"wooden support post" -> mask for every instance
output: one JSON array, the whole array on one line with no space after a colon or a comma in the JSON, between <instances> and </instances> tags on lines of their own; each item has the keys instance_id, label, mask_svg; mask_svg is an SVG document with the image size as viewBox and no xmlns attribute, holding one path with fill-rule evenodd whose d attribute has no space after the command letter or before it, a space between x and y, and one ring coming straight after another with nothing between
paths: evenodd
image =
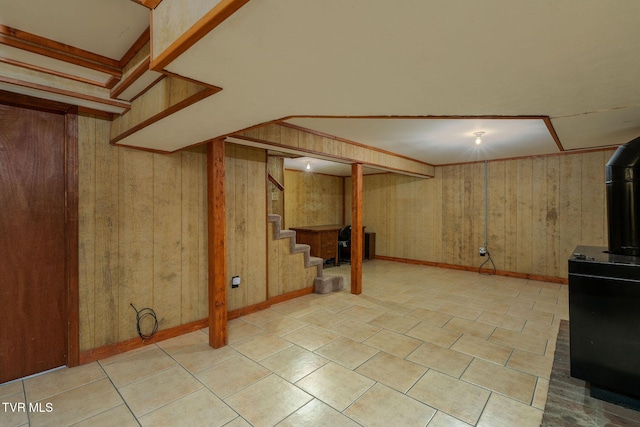
<instances>
[{"instance_id":1,"label":"wooden support post","mask_svg":"<svg viewBox=\"0 0 640 427\"><path fill-rule=\"evenodd\" d=\"M351 195L352 199L351 224L351 293L357 295L362 293L362 269L363 247L363 224L362 217L363 205L362 200L363 178L362 171L362 164L354 163L352 167L351 179L352 183Z\"/></svg>"},{"instance_id":2,"label":"wooden support post","mask_svg":"<svg viewBox=\"0 0 640 427\"><path fill-rule=\"evenodd\" d=\"M209 305L209 345L214 348L219 348L228 345L226 277L226 223L225 200L225 140L216 140L208 143L207 150L208 237Z\"/></svg>"}]
</instances>

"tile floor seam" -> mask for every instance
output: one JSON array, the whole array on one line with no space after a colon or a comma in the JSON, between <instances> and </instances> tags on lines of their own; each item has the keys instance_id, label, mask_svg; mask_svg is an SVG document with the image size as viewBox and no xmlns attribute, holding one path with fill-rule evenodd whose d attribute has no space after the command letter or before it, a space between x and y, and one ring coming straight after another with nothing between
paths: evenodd
<instances>
[{"instance_id":1,"label":"tile floor seam","mask_svg":"<svg viewBox=\"0 0 640 427\"><path fill-rule=\"evenodd\" d=\"M462 379L462 378L466 372L470 367L474 361L475 359L484 360L480 358L476 358L475 356L471 356L472 358L472 359L468 364L460 375L458 379L457 377L458 380L466 382L466 381Z\"/></svg>"},{"instance_id":2,"label":"tile floor seam","mask_svg":"<svg viewBox=\"0 0 640 427\"><path fill-rule=\"evenodd\" d=\"M534 386L534 390L530 401L529 406L533 407L536 395L536 392L538 384L541 378L536 375L535 377L536 379Z\"/></svg>"},{"instance_id":3,"label":"tile floor seam","mask_svg":"<svg viewBox=\"0 0 640 427\"><path fill-rule=\"evenodd\" d=\"M23 393L23 397L25 402L27 402L27 398L26 387L24 383L24 380L21 380L21 382ZM27 425L30 426L31 424L30 413L31 412L27 411Z\"/></svg>"},{"instance_id":4,"label":"tile floor seam","mask_svg":"<svg viewBox=\"0 0 640 427\"><path fill-rule=\"evenodd\" d=\"M513 356L515 352L515 348L511 348L511 351L505 362L502 366L503 366L506 368L515 370L515 369L508 367L509 362Z\"/></svg>"},{"instance_id":5,"label":"tile floor seam","mask_svg":"<svg viewBox=\"0 0 640 427\"><path fill-rule=\"evenodd\" d=\"M174 368L178 366L184 369L190 374L190 372L183 367L178 362L176 365L165 367L153 372L153 373L144 376L136 379L136 380L121 384L120 387L121 388L135 384L148 378L161 372L163 372Z\"/></svg>"},{"instance_id":6,"label":"tile floor seam","mask_svg":"<svg viewBox=\"0 0 640 427\"><path fill-rule=\"evenodd\" d=\"M459 333L459 335L452 344L448 347L445 347L454 351L457 351L452 348L459 340L461 340L463 337L467 336L463 333ZM445 328L440 328L443 329Z\"/></svg>"},{"instance_id":7,"label":"tile floor seam","mask_svg":"<svg viewBox=\"0 0 640 427\"><path fill-rule=\"evenodd\" d=\"M81 420L70 425L70 427L72 427L85 422L93 418L108 412L120 406L127 406L127 408L138 424L138 426L142 426L138 419L134 416L130 409L127 405L125 401L123 399L123 403L112 408L106 409L103 411L99 413L97 413L88 418Z\"/></svg>"},{"instance_id":8,"label":"tile floor seam","mask_svg":"<svg viewBox=\"0 0 640 427\"><path fill-rule=\"evenodd\" d=\"M186 394L162 405L157 407L150 411L144 414L143 414L139 417L140 419L144 417L154 413L154 412L166 407L182 399L192 395L199 392L205 388L206 388L203 384L203 387L193 391ZM223 403L233 410L230 406L223 401ZM136 421L137 419L140 425L140 423L138 417L136 417ZM237 413L235 410L233 411Z\"/></svg>"},{"instance_id":9,"label":"tile floor seam","mask_svg":"<svg viewBox=\"0 0 640 427\"><path fill-rule=\"evenodd\" d=\"M374 383L352 401L341 411L338 412L340 412L344 415L352 419L352 418L348 416L345 412L356 402L361 398L370 390L376 385L380 382L374 380ZM385 385L381 383L380 383L381 385Z\"/></svg>"},{"instance_id":10,"label":"tile floor seam","mask_svg":"<svg viewBox=\"0 0 640 427\"><path fill-rule=\"evenodd\" d=\"M287 382L300 389L296 384L299 380L300 381L318 370L324 366L324 364L318 367L306 374L302 377L298 379L294 382L292 382L286 378L259 362L255 362L275 375ZM332 361L335 363L338 363L330 359L325 356L323 356L314 352L309 352L321 357L322 357L328 360L328 361ZM299 347L306 351L310 351L301 347ZM259 381L267 377L264 377L257 381ZM264 360L268 359L270 357L263 359ZM310 394L309 392L305 391L306 393Z\"/></svg>"},{"instance_id":11,"label":"tile floor seam","mask_svg":"<svg viewBox=\"0 0 640 427\"><path fill-rule=\"evenodd\" d=\"M411 389L431 370L433 370L431 368L427 368L427 370L408 388L406 392L405 393L397 391L405 396L410 398L420 403L430 407L438 411L438 409L432 406L427 403L416 398L408 394ZM434 371L436 371L441 373L443 372L438 371L434 369Z\"/></svg>"},{"instance_id":12,"label":"tile floor seam","mask_svg":"<svg viewBox=\"0 0 640 427\"><path fill-rule=\"evenodd\" d=\"M100 363L99 365L101 369L102 369L105 374L107 378L118 395L127 409L131 414L134 418L140 427L141 424L126 400L122 395L120 391L115 385L112 380L104 369L104 368ZM81 421L85 421L91 418L93 418L91 417Z\"/></svg>"},{"instance_id":13,"label":"tile floor seam","mask_svg":"<svg viewBox=\"0 0 640 427\"><path fill-rule=\"evenodd\" d=\"M34 403L41 402L45 400L46 399L50 399L70 391L75 390L81 387L109 378L105 372L105 377L95 379L64 390L51 395L44 396L35 401ZM25 392L25 400L26 402L28 398Z\"/></svg>"},{"instance_id":14,"label":"tile floor seam","mask_svg":"<svg viewBox=\"0 0 640 427\"><path fill-rule=\"evenodd\" d=\"M482 410L480 413L480 415L477 420L474 424L474 426L477 426L482 418L482 416L484 413L491 399L495 392L493 390L489 390L490 392L490 394L488 398L483 406Z\"/></svg>"}]
</instances>

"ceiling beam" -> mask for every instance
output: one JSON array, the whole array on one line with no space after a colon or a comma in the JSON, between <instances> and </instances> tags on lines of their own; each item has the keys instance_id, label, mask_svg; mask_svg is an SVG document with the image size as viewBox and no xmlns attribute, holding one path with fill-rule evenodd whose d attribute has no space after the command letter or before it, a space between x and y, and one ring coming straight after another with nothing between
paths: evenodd
<instances>
[{"instance_id":1,"label":"ceiling beam","mask_svg":"<svg viewBox=\"0 0 640 427\"><path fill-rule=\"evenodd\" d=\"M4 25L0 25L0 34L4 36L0 38L0 43L18 48L35 53L83 66L92 69L110 74L116 73L120 73L120 61L116 60L81 49L10 27Z\"/></svg>"},{"instance_id":2,"label":"ceiling beam","mask_svg":"<svg viewBox=\"0 0 640 427\"><path fill-rule=\"evenodd\" d=\"M152 10L156 8L158 4L160 4L162 0L131 0L135 3L139 4L148 8Z\"/></svg>"},{"instance_id":3,"label":"ceiling beam","mask_svg":"<svg viewBox=\"0 0 640 427\"><path fill-rule=\"evenodd\" d=\"M151 69L161 72L169 64L228 18L250 0L221 0L194 25L165 50L162 52L152 52L153 60L151 63Z\"/></svg>"},{"instance_id":4,"label":"ceiling beam","mask_svg":"<svg viewBox=\"0 0 640 427\"><path fill-rule=\"evenodd\" d=\"M120 60L119 63L119 68L124 68L133 58L150 40L150 27L147 28L134 43Z\"/></svg>"}]
</instances>

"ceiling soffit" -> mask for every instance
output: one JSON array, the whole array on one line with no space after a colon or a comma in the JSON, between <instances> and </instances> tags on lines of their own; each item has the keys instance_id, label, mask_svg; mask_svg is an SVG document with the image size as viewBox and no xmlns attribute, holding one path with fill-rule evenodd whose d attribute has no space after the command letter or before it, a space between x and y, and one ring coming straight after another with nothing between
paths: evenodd
<instances>
[{"instance_id":1,"label":"ceiling soffit","mask_svg":"<svg viewBox=\"0 0 640 427\"><path fill-rule=\"evenodd\" d=\"M165 68L171 72L224 88L219 94L190 107L188 112L192 119L177 127L177 122L165 123L152 133L155 142L169 150L291 115L324 116L549 116L552 124L589 111L610 112L615 116L639 103L640 83L633 71L638 62L634 40L640 39L640 30L633 17L640 15L640 4L633 1L616 2L614 6L595 1L564 1L551 4L532 2L513 7L511 2L504 0L465 3L408 1L399 6L380 0L362 2L284 0L277 2L250 1L191 46ZM616 128L602 128L598 146L618 144ZM140 134L131 138L132 145L145 144ZM191 140L185 141L178 137L186 127ZM564 129L559 139L571 138L571 129ZM637 119L626 127L640 130Z\"/></svg>"},{"instance_id":2,"label":"ceiling soffit","mask_svg":"<svg viewBox=\"0 0 640 427\"><path fill-rule=\"evenodd\" d=\"M515 8L509 0L455 2L410 0L397 5L384 0L339 1L285 0L274 2L254 0L193 0L207 19L186 30L168 54L155 52L146 59L150 63L165 58L160 71L224 89L218 93L167 116L126 137L121 144L170 152L287 116L289 123L389 150L438 165L498 157L526 155L612 146L624 143L640 134L640 82L633 71L640 65L635 40L640 39L640 31L635 18L640 15L640 2L628 0L607 4L594 0L568 0L552 3L528 2ZM5 67L25 68L24 79L11 79L1 72L3 89L73 100L73 91L55 92L54 80L76 78L80 102L116 113L127 109L97 99L87 101L87 86L111 88L122 78L114 92L96 97L134 99L163 76L148 69L125 82L120 73L132 45L138 48L150 18L144 1L61 0L54 5L44 0L33 0L28 11L17 4L8 4L0 20L0 54ZM511 134L512 147L493 145L495 153L466 153L438 131L433 122L420 132L407 128L403 137L386 122L359 126L357 121L389 116L430 118L437 116L487 120L491 117L539 117L544 119L548 135L526 139L527 129ZM164 34L163 24L175 22L173 18L154 22L155 34ZM49 86L33 76L45 70L52 77ZM359 117L347 125L329 121L337 117ZM161 2L152 14L153 18L167 2ZM468 131L450 129L451 135ZM107 29L101 21L112 23Z\"/></svg>"}]
</instances>

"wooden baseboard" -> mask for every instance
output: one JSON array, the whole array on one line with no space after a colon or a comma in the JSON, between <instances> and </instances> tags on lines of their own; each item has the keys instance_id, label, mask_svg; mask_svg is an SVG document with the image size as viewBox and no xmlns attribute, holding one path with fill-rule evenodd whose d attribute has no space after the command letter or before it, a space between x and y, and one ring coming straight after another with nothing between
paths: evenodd
<instances>
[{"instance_id":1,"label":"wooden baseboard","mask_svg":"<svg viewBox=\"0 0 640 427\"><path fill-rule=\"evenodd\" d=\"M495 274L501 276L520 278L553 283L564 284L568 284L568 279L549 276L538 275L525 273L514 272L498 270L494 273L492 269L483 269L479 270L475 267L435 262L409 259L384 256L376 254L375 259L385 260L413 264L431 266L442 268L478 272L488 274Z\"/></svg>"},{"instance_id":2,"label":"wooden baseboard","mask_svg":"<svg viewBox=\"0 0 640 427\"><path fill-rule=\"evenodd\" d=\"M144 340L140 338L133 338L128 340L94 349L81 352L79 360L80 364L84 364L109 357L184 334L205 328L209 326L208 317L197 321L164 330L159 331L151 338ZM271 298L266 301L246 307L231 311L227 313L227 319L230 320L268 308L275 304L293 299L313 292L313 286L312 286Z\"/></svg>"},{"instance_id":3,"label":"wooden baseboard","mask_svg":"<svg viewBox=\"0 0 640 427\"><path fill-rule=\"evenodd\" d=\"M263 302L228 312L227 317L228 320L234 319L242 316L266 309L277 303L284 302L308 294L313 293L314 286L309 287L270 298Z\"/></svg>"},{"instance_id":4,"label":"wooden baseboard","mask_svg":"<svg viewBox=\"0 0 640 427\"><path fill-rule=\"evenodd\" d=\"M81 352L79 360L80 364L84 364L109 357L148 345L204 328L208 327L208 318L207 318L171 328L159 331L150 338L144 340L140 338L133 338L128 340L94 349Z\"/></svg>"}]
</instances>

